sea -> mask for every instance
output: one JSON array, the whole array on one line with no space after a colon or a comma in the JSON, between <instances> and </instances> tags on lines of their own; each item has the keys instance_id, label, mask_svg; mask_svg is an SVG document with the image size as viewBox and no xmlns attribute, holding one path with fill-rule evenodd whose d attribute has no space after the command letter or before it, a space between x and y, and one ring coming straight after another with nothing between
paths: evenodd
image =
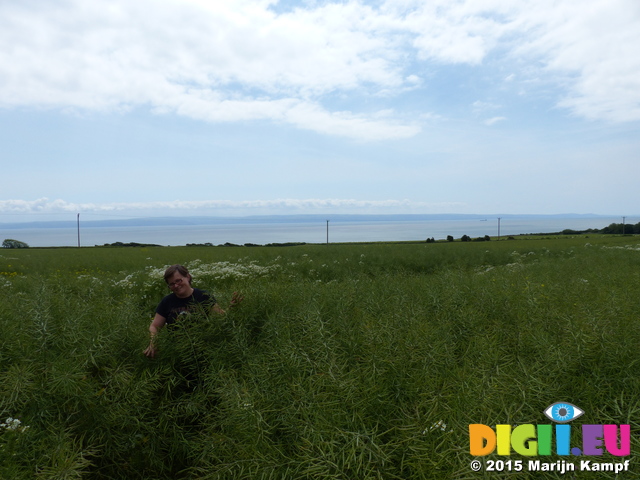
<instances>
[{"instance_id":1,"label":"sea","mask_svg":"<svg viewBox=\"0 0 640 480\"><path fill-rule=\"evenodd\" d=\"M215 245L231 244L240 245L251 244L262 245L284 243L335 243L401 241L423 241L428 238L443 239L450 235L457 239L465 235L472 237L505 237L526 234L559 232L566 229L576 230L601 229L612 223L622 223L622 217L587 215L506 215L501 217L476 215L394 215L378 216L356 215L326 216L301 216L248 217L231 219L221 217L199 218L196 222L183 218L172 220L168 217L161 220L148 219L144 222L86 222L36 222L25 224L0 224L0 239L12 238L26 243L32 247L61 247L98 246L119 242L174 246L209 243Z\"/></svg>"}]
</instances>

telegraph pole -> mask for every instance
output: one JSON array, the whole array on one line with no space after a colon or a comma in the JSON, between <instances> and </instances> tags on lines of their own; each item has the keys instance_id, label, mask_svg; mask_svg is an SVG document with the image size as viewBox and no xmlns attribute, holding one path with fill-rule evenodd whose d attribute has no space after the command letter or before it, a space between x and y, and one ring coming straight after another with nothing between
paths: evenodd
<instances>
[{"instance_id":1,"label":"telegraph pole","mask_svg":"<svg viewBox=\"0 0 640 480\"><path fill-rule=\"evenodd\" d=\"M77 217L77 234L78 244L78 248L80 248L80 226L79 219L80 215L78 212Z\"/></svg>"},{"instance_id":2,"label":"telegraph pole","mask_svg":"<svg viewBox=\"0 0 640 480\"><path fill-rule=\"evenodd\" d=\"M500 225L501 217L499 217L497 218L498 222L498 240L500 240Z\"/></svg>"},{"instance_id":3,"label":"telegraph pole","mask_svg":"<svg viewBox=\"0 0 640 480\"><path fill-rule=\"evenodd\" d=\"M329 220L326 220L326 243L328 246L329 242Z\"/></svg>"}]
</instances>

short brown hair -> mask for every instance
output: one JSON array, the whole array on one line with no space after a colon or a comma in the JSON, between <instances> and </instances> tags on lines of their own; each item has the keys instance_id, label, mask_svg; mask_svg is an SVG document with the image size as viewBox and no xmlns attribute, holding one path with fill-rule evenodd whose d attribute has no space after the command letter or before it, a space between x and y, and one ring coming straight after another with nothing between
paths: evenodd
<instances>
[{"instance_id":1,"label":"short brown hair","mask_svg":"<svg viewBox=\"0 0 640 480\"><path fill-rule=\"evenodd\" d=\"M168 283L170 277L177 273L184 277L187 277L190 285L192 278L187 268L182 265L176 264L172 265L165 270L164 277L165 282Z\"/></svg>"}]
</instances>

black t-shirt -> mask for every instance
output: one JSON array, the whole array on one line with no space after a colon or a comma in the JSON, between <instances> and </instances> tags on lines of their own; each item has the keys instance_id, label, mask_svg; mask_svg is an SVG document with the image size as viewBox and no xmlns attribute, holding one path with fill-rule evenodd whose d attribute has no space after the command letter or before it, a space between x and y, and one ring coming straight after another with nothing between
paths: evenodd
<instances>
[{"instance_id":1,"label":"black t-shirt","mask_svg":"<svg viewBox=\"0 0 640 480\"><path fill-rule=\"evenodd\" d=\"M185 298L179 298L173 292L163 298L156 309L156 313L162 316L166 319L166 324L170 325L176 322L178 316L194 312L201 311L205 313L209 313L209 309L217 302L213 296L202 290L194 288L193 294Z\"/></svg>"}]
</instances>

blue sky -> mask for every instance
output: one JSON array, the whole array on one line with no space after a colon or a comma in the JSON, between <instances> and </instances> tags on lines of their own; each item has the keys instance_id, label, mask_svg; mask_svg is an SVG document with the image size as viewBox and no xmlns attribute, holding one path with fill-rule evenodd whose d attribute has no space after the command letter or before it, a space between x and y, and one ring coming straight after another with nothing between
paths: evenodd
<instances>
[{"instance_id":1,"label":"blue sky","mask_svg":"<svg viewBox=\"0 0 640 480\"><path fill-rule=\"evenodd\" d=\"M0 192L0 222L76 218L171 215L233 215L325 213L469 213L638 215L637 184L640 139L640 4L635 0L443 0L315 1L227 0L29 0L0 3L0 134L3 181Z\"/></svg>"}]
</instances>

